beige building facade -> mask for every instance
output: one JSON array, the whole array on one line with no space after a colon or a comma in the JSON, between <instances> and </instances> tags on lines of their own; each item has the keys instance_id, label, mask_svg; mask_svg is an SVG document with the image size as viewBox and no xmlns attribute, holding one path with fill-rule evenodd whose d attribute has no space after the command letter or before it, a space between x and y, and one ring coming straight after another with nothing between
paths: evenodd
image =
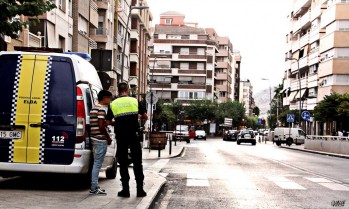
<instances>
[{"instance_id":1,"label":"beige building facade","mask_svg":"<svg viewBox=\"0 0 349 209\"><path fill-rule=\"evenodd\" d=\"M302 110L313 110L318 103L327 95L334 93L349 93L349 87L349 0L293 0L291 6L291 10L289 14L290 26L286 38L287 42L285 56L287 58L294 58L285 62L284 91L283 105L288 106L292 109L299 109L299 105Z\"/></svg>"},{"instance_id":2,"label":"beige building facade","mask_svg":"<svg viewBox=\"0 0 349 209\"><path fill-rule=\"evenodd\" d=\"M244 103L246 111L245 112L246 115L252 116L253 114L253 109L255 106L255 104L253 96L253 87L250 81L248 80L244 81L240 81L240 95L239 93L240 98L239 101L243 103Z\"/></svg>"}]
</instances>

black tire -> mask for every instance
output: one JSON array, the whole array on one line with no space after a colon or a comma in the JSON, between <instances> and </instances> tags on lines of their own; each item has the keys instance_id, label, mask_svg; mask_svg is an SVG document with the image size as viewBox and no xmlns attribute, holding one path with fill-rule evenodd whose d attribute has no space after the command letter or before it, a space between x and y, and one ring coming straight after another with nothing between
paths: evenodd
<instances>
[{"instance_id":1,"label":"black tire","mask_svg":"<svg viewBox=\"0 0 349 209\"><path fill-rule=\"evenodd\" d=\"M281 146L281 142L277 141L278 142L275 142L277 146Z\"/></svg>"},{"instance_id":2,"label":"black tire","mask_svg":"<svg viewBox=\"0 0 349 209\"><path fill-rule=\"evenodd\" d=\"M291 146L293 142L293 139L291 138L287 138L286 140L286 144L289 146Z\"/></svg>"},{"instance_id":3,"label":"black tire","mask_svg":"<svg viewBox=\"0 0 349 209\"><path fill-rule=\"evenodd\" d=\"M257 144L254 142L252 142L252 145L255 146Z\"/></svg>"},{"instance_id":4,"label":"black tire","mask_svg":"<svg viewBox=\"0 0 349 209\"><path fill-rule=\"evenodd\" d=\"M237 145L240 145L240 142L237 142Z\"/></svg>"},{"instance_id":5,"label":"black tire","mask_svg":"<svg viewBox=\"0 0 349 209\"><path fill-rule=\"evenodd\" d=\"M113 166L110 168L106 170L106 178L109 179L115 179L117 175L117 161L115 157L114 159Z\"/></svg>"},{"instance_id":6,"label":"black tire","mask_svg":"<svg viewBox=\"0 0 349 209\"><path fill-rule=\"evenodd\" d=\"M205 142L206 141L206 137L204 137Z\"/></svg>"}]
</instances>

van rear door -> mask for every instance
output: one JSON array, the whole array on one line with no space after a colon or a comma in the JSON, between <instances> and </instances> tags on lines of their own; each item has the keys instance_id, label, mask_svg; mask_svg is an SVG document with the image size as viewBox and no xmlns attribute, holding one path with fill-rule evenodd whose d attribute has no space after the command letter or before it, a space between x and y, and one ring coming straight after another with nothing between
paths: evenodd
<instances>
[{"instance_id":1,"label":"van rear door","mask_svg":"<svg viewBox=\"0 0 349 209\"><path fill-rule=\"evenodd\" d=\"M23 163L44 164L71 164L74 158L75 145L76 117L76 98L75 79L73 71L73 66L69 58L36 54L4 54L0 56L0 79L6 82L0 82L0 87L3 95L0 104L0 130L9 135L5 137L0 137L0 161L5 162Z\"/></svg>"}]
</instances>

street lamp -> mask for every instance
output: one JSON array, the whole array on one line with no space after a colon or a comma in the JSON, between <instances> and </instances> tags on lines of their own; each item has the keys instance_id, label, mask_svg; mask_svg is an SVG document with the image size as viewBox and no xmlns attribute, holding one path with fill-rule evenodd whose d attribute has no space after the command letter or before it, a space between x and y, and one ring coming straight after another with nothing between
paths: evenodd
<instances>
[{"instance_id":1,"label":"street lamp","mask_svg":"<svg viewBox=\"0 0 349 209\"><path fill-rule=\"evenodd\" d=\"M261 80L267 80L269 84L269 91L270 101L269 106L270 104L269 117L270 118L269 120L270 130L271 128L271 124L272 124L271 120L272 122L271 117L272 107L270 106L272 106L271 91L270 79L265 78L261 78Z\"/></svg>"},{"instance_id":2,"label":"street lamp","mask_svg":"<svg viewBox=\"0 0 349 209\"><path fill-rule=\"evenodd\" d=\"M128 32L128 28L131 14L132 14L132 10L135 9L141 10L150 8L147 6L131 6L130 4L129 9L129 15L128 13L126 28L124 38L123 48L122 52L121 69L121 82L123 82L124 78L123 79L124 72L124 68L125 52L126 44Z\"/></svg>"},{"instance_id":3,"label":"street lamp","mask_svg":"<svg viewBox=\"0 0 349 209\"><path fill-rule=\"evenodd\" d=\"M302 98L301 89L301 82L300 78L301 80L299 65L299 59L291 57L287 57L286 56L285 61L289 60L293 60L297 61L298 74L299 92L299 126L300 128L301 120L301 96Z\"/></svg>"}]
</instances>

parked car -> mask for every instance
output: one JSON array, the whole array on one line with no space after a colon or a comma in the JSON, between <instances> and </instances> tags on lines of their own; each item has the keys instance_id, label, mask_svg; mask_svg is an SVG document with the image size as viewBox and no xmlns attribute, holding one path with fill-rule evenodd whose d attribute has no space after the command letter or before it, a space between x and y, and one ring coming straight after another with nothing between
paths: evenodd
<instances>
[{"instance_id":1,"label":"parked car","mask_svg":"<svg viewBox=\"0 0 349 209\"><path fill-rule=\"evenodd\" d=\"M228 130L224 133L223 137L223 141L236 141L238 137L239 131L237 130Z\"/></svg>"},{"instance_id":2,"label":"parked car","mask_svg":"<svg viewBox=\"0 0 349 209\"><path fill-rule=\"evenodd\" d=\"M195 136L194 140L197 139L201 139L206 140L206 132L203 130L196 130L195 132Z\"/></svg>"},{"instance_id":3,"label":"parked car","mask_svg":"<svg viewBox=\"0 0 349 209\"><path fill-rule=\"evenodd\" d=\"M242 129L238 135L237 142L238 146L239 145L242 143L251 143L252 145L256 145L256 141L254 133L252 130L248 130L244 129L243 131Z\"/></svg>"},{"instance_id":4,"label":"parked car","mask_svg":"<svg viewBox=\"0 0 349 209\"><path fill-rule=\"evenodd\" d=\"M184 140L188 143L190 143L189 128L189 126L187 125L176 125L176 128L174 132L173 133L173 140L180 140L180 141Z\"/></svg>"},{"instance_id":5,"label":"parked car","mask_svg":"<svg viewBox=\"0 0 349 209\"><path fill-rule=\"evenodd\" d=\"M60 53L34 52L14 51L10 52L0 52L0 85L2 101L0 105L0 130L1 134L0 139L0 175L7 177L21 175L29 172L79 174L89 179L91 175L92 166L92 147L89 135L89 112L93 105L98 101L97 94L103 88L95 68L88 61L77 55ZM112 144L108 147L102 169L106 171L106 178L116 178L117 161L115 156L116 150L116 139L112 136Z\"/></svg>"}]
</instances>

